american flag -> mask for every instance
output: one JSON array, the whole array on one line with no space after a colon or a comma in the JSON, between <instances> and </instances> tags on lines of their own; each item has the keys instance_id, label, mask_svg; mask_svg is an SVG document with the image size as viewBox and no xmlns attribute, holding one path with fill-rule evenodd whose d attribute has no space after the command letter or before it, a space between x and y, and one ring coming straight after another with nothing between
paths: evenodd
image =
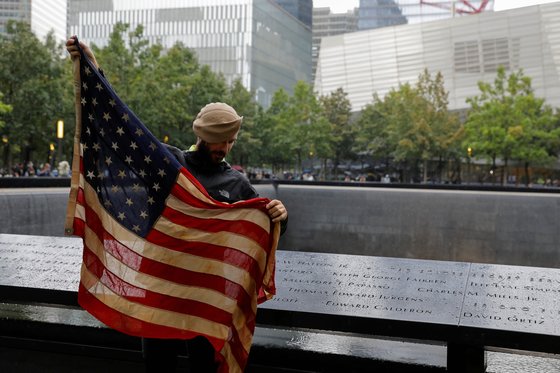
<instances>
[{"instance_id":1,"label":"american flag","mask_svg":"<svg viewBox=\"0 0 560 373\"><path fill-rule=\"evenodd\" d=\"M229 204L213 200L198 182L150 132L119 98L107 81L80 50L81 58L74 61L76 105L76 134L74 145L73 173L65 232L82 237L84 246L78 301L81 306L109 327L130 335L152 338L189 339L200 335L206 337L215 349L220 372L242 372L245 368L252 341L258 304L274 295L275 252L279 235L279 226L271 222L266 210L267 199L260 198Z\"/></svg>"}]
</instances>

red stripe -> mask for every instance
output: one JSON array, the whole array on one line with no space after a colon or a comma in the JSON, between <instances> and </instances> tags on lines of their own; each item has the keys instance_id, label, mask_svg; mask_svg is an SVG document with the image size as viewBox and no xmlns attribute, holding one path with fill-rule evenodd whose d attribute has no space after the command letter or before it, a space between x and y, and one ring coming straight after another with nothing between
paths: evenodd
<instances>
[{"instance_id":1,"label":"red stripe","mask_svg":"<svg viewBox=\"0 0 560 373\"><path fill-rule=\"evenodd\" d=\"M149 232L145 239L150 242L163 247L174 250L187 253L198 256L223 262L235 266L248 272L253 279L260 280L262 277L259 266L252 257L238 250L232 248L201 242L186 241L172 237L154 229Z\"/></svg>"},{"instance_id":2,"label":"red stripe","mask_svg":"<svg viewBox=\"0 0 560 373\"><path fill-rule=\"evenodd\" d=\"M247 362L249 354L244 348L236 329L232 327L232 335L228 342L229 342L231 352L243 372ZM251 335L255 334L254 333L254 326L251 330Z\"/></svg>"},{"instance_id":3,"label":"red stripe","mask_svg":"<svg viewBox=\"0 0 560 373\"><path fill-rule=\"evenodd\" d=\"M73 234L77 236L83 237L85 233L85 225L84 221L76 217L75 216L73 223Z\"/></svg>"},{"instance_id":4,"label":"red stripe","mask_svg":"<svg viewBox=\"0 0 560 373\"><path fill-rule=\"evenodd\" d=\"M120 312L106 305L94 296L80 283L79 287L78 300L79 304L96 318L111 328L115 329L130 335L149 338L191 339L201 334L187 330L169 327L155 324L143 321ZM204 335L218 352L224 346L224 340L210 336Z\"/></svg>"},{"instance_id":5,"label":"red stripe","mask_svg":"<svg viewBox=\"0 0 560 373\"><path fill-rule=\"evenodd\" d=\"M188 191L178 184L174 184L171 190L171 194L179 199L185 203L194 207L204 209L220 209L224 207L222 206L216 205L208 203L199 199L194 196ZM210 199L212 198L208 197Z\"/></svg>"},{"instance_id":6,"label":"red stripe","mask_svg":"<svg viewBox=\"0 0 560 373\"><path fill-rule=\"evenodd\" d=\"M269 245L269 240L268 233L260 226L252 222L244 220L231 221L213 218L199 218L185 214L170 207L167 207L163 210L162 215L174 223L180 225L190 228L201 230L208 232L229 232L244 236L254 241L266 251L266 250Z\"/></svg>"},{"instance_id":7,"label":"red stripe","mask_svg":"<svg viewBox=\"0 0 560 373\"><path fill-rule=\"evenodd\" d=\"M84 192L82 188L80 188L78 189L77 200L77 204L83 205L87 204L85 202L85 197Z\"/></svg>"}]
</instances>

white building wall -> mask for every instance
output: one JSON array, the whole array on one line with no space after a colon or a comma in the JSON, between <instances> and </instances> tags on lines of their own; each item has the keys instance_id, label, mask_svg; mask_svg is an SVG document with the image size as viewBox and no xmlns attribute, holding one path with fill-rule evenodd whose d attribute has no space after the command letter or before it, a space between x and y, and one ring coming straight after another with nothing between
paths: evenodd
<instances>
[{"instance_id":1,"label":"white building wall","mask_svg":"<svg viewBox=\"0 0 560 373\"><path fill-rule=\"evenodd\" d=\"M415 83L425 67L433 74L439 71L443 74L446 88L449 92L449 110L467 109L466 99L479 94L477 81L493 82L498 64L504 65L510 72L522 68L525 74L532 78L532 85L537 96L542 97L553 107L560 107L560 2L536 6L411 25L402 25L323 38L314 89L320 94L327 94L341 87L347 92L355 112L372 102L373 92L382 97L390 90L405 82Z\"/></svg>"},{"instance_id":2,"label":"white building wall","mask_svg":"<svg viewBox=\"0 0 560 373\"><path fill-rule=\"evenodd\" d=\"M32 30L40 40L44 40L46 36L50 31L54 31L54 36L58 42L62 42L66 40L67 0L31 0L31 26Z\"/></svg>"}]
</instances>

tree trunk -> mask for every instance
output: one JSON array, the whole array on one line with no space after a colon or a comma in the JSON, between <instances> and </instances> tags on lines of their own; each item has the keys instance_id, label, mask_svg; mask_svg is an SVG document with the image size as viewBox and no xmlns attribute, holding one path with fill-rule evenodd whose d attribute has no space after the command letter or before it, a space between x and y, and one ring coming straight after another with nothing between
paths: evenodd
<instances>
[{"instance_id":1,"label":"tree trunk","mask_svg":"<svg viewBox=\"0 0 560 373\"><path fill-rule=\"evenodd\" d=\"M528 186L529 186L531 182L530 178L529 163L527 162L526 161L524 166L525 170L526 181L525 185Z\"/></svg>"},{"instance_id":2,"label":"tree trunk","mask_svg":"<svg viewBox=\"0 0 560 373\"><path fill-rule=\"evenodd\" d=\"M505 158L504 160L504 164L502 173L501 178L501 184L502 186L505 185L505 181L507 180L507 172L508 162L508 158Z\"/></svg>"}]
</instances>

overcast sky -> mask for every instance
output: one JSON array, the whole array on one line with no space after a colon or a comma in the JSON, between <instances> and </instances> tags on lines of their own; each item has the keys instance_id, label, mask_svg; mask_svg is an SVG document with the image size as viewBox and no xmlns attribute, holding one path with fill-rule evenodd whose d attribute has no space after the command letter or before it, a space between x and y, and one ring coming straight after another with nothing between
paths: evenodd
<instances>
[{"instance_id":1,"label":"overcast sky","mask_svg":"<svg viewBox=\"0 0 560 373\"><path fill-rule=\"evenodd\" d=\"M333 13L343 13L350 9L352 9L359 6L359 0L313 0L314 7L329 7ZM539 4L555 2L559 2L559 0L494 0L494 10L496 11L515 8Z\"/></svg>"}]
</instances>

